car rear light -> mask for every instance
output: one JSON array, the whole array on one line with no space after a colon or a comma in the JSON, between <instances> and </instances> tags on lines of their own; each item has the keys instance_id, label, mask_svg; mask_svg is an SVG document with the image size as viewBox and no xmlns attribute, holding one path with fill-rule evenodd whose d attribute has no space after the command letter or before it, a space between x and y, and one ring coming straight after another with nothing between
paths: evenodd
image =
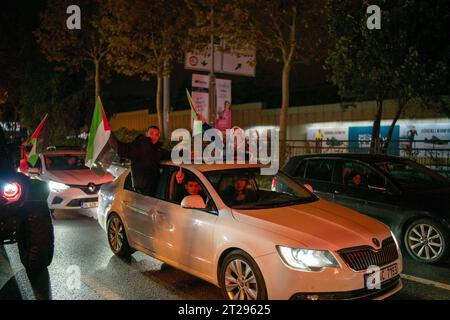
<instances>
[{"instance_id":1,"label":"car rear light","mask_svg":"<svg viewBox=\"0 0 450 320\"><path fill-rule=\"evenodd\" d=\"M9 202L13 202L19 200L22 194L22 192L20 184L16 182L12 182L14 183L8 183L3 186L2 195L2 197L9 201Z\"/></svg>"},{"instance_id":2,"label":"car rear light","mask_svg":"<svg viewBox=\"0 0 450 320\"><path fill-rule=\"evenodd\" d=\"M272 180L272 185L271 187L272 191L276 191L277 183L277 179L275 176Z\"/></svg>"}]
</instances>

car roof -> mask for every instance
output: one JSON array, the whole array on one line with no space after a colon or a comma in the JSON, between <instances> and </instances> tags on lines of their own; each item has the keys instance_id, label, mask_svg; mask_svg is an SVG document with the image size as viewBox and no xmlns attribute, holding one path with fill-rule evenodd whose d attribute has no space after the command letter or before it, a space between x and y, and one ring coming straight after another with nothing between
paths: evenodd
<instances>
[{"instance_id":1,"label":"car roof","mask_svg":"<svg viewBox=\"0 0 450 320\"><path fill-rule=\"evenodd\" d=\"M314 158L340 158L356 160L366 162L391 161L395 161L404 160L403 158L395 156L384 155L380 154L372 154L350 153L328 153L326 154L312 154L296 156L292 157L289 161L293 161L298 160Z\"/></svg>"},{"instance_id":2,"label":"car roof","mask_svg":"<svg viewBox=\"0 0 450 320\"><path fill-rule=\"evenodd\" d=\"M248 164L250 163L242 164L209 164L203 163L201 164L182 164L181 167L188 169L195 169L201 172L219 171L224 170L248 169L251 169L256 168L254 169L269 167L269 165L255 164ZM174 166L180 166L170 161L164 161L160 164Z\"/></svg>"},{"instance_id":3,"label":"car roof","mask_svg":"<svg viewBox=\"0 0 450 320\"><path fill-rule=\"evenodd\" d=\"M64 150L58 149L60 150L48 150L43 152L43 155L50 155L54 156L61 155L85 155L86 152L81 150Z\"/></svg>"}]
</instances>

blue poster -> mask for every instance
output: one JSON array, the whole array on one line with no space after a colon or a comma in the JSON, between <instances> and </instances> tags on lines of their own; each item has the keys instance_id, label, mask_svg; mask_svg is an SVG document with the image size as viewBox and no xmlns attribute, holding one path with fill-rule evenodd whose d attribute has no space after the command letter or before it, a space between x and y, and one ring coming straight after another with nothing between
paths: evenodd
<instances>
[{"instance_id":1,"label":"blue poster","mask_svg":"<svg viewBox=\"0 0 450 320\"><path fill-rule=\"evenodd\" d=\"M373 126L360 126L356 127L349 127L349 151L353 152L364 153L368 153L370 149L370 143L372 132ZM400 132L400 126L395 126L388 151L388 154L398 156L399 154L399 143L398 143ZM381 126L380 131L380 135L383 140L385 140L387 136L390 126Z\"/></svg>"}]
</instances>

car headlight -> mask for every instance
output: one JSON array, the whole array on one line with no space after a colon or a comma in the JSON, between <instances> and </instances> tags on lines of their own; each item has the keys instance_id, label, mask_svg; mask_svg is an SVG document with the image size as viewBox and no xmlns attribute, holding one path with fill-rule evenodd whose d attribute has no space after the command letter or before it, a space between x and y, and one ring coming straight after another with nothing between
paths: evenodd
<instances>
[{"instance_id":1,"label":"car headlight","mask_svg":"<svg viewBox=\"0 0 450 320\"><path fill-rule=\"evenodd\" d=\"M63 191L71 187L68 186L68 185L61 183L53 181L49 181L48 184L50 191L54 192L58 192Z\"/></svg>"},{"instance_id":2,"label":"car headlight","mask_svg":"<svg viewBox=\"0 0 450 320\"><path fill-rule=\"evenodd\" d=\"M397 250L401 250L399 248L399 245L398 240L397 240L395 235L392 230L390 231L392 238L393 238L397 248Z\"/></svg>"},{"instance_id":3,"label":"car headlight","mask_svg":"<svg viewBox=\"0 0 450 320\"><path fill-rule=\"evenodd\" d=\"M340 267L338 262L331 252L324 250L316 250L296 248L292 248L281 246L277 246L277 249L280 256L285 264L292 268L297 269L304 271L319 271L324 268L338 268Z\"/></svg>"}]
</instances>

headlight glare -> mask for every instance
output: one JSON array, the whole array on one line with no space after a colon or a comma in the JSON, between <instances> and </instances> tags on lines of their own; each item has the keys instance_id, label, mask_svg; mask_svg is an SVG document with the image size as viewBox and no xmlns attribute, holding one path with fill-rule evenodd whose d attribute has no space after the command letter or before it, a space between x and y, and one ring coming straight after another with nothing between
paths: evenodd
<instances>
[{"instance_id":1,"label":"headlight glare","mask_svg":"<svg viewBox=\"0 0 450 320\"><path fill-rule=\"evenodd\" d=\"M339 264L336 259L330 251L324 250L316 250L296 248L292 248L281 246L277 246L278 251L282 259L289 267L305 271L319 271L325 268L338 268Z\"/></svg>"},{"instance_id":2,"label":"headlight glare","mask_svg":"<svg viewBox=\"0 0 450 320\"><path fill-rule=\"evenodd\" d=\"M68 186L68 185L61 183L53 181L49 181L48 184L50 191L54 192L58 192L63 191L71 187Z\"/></svg>"}]
</instances>

